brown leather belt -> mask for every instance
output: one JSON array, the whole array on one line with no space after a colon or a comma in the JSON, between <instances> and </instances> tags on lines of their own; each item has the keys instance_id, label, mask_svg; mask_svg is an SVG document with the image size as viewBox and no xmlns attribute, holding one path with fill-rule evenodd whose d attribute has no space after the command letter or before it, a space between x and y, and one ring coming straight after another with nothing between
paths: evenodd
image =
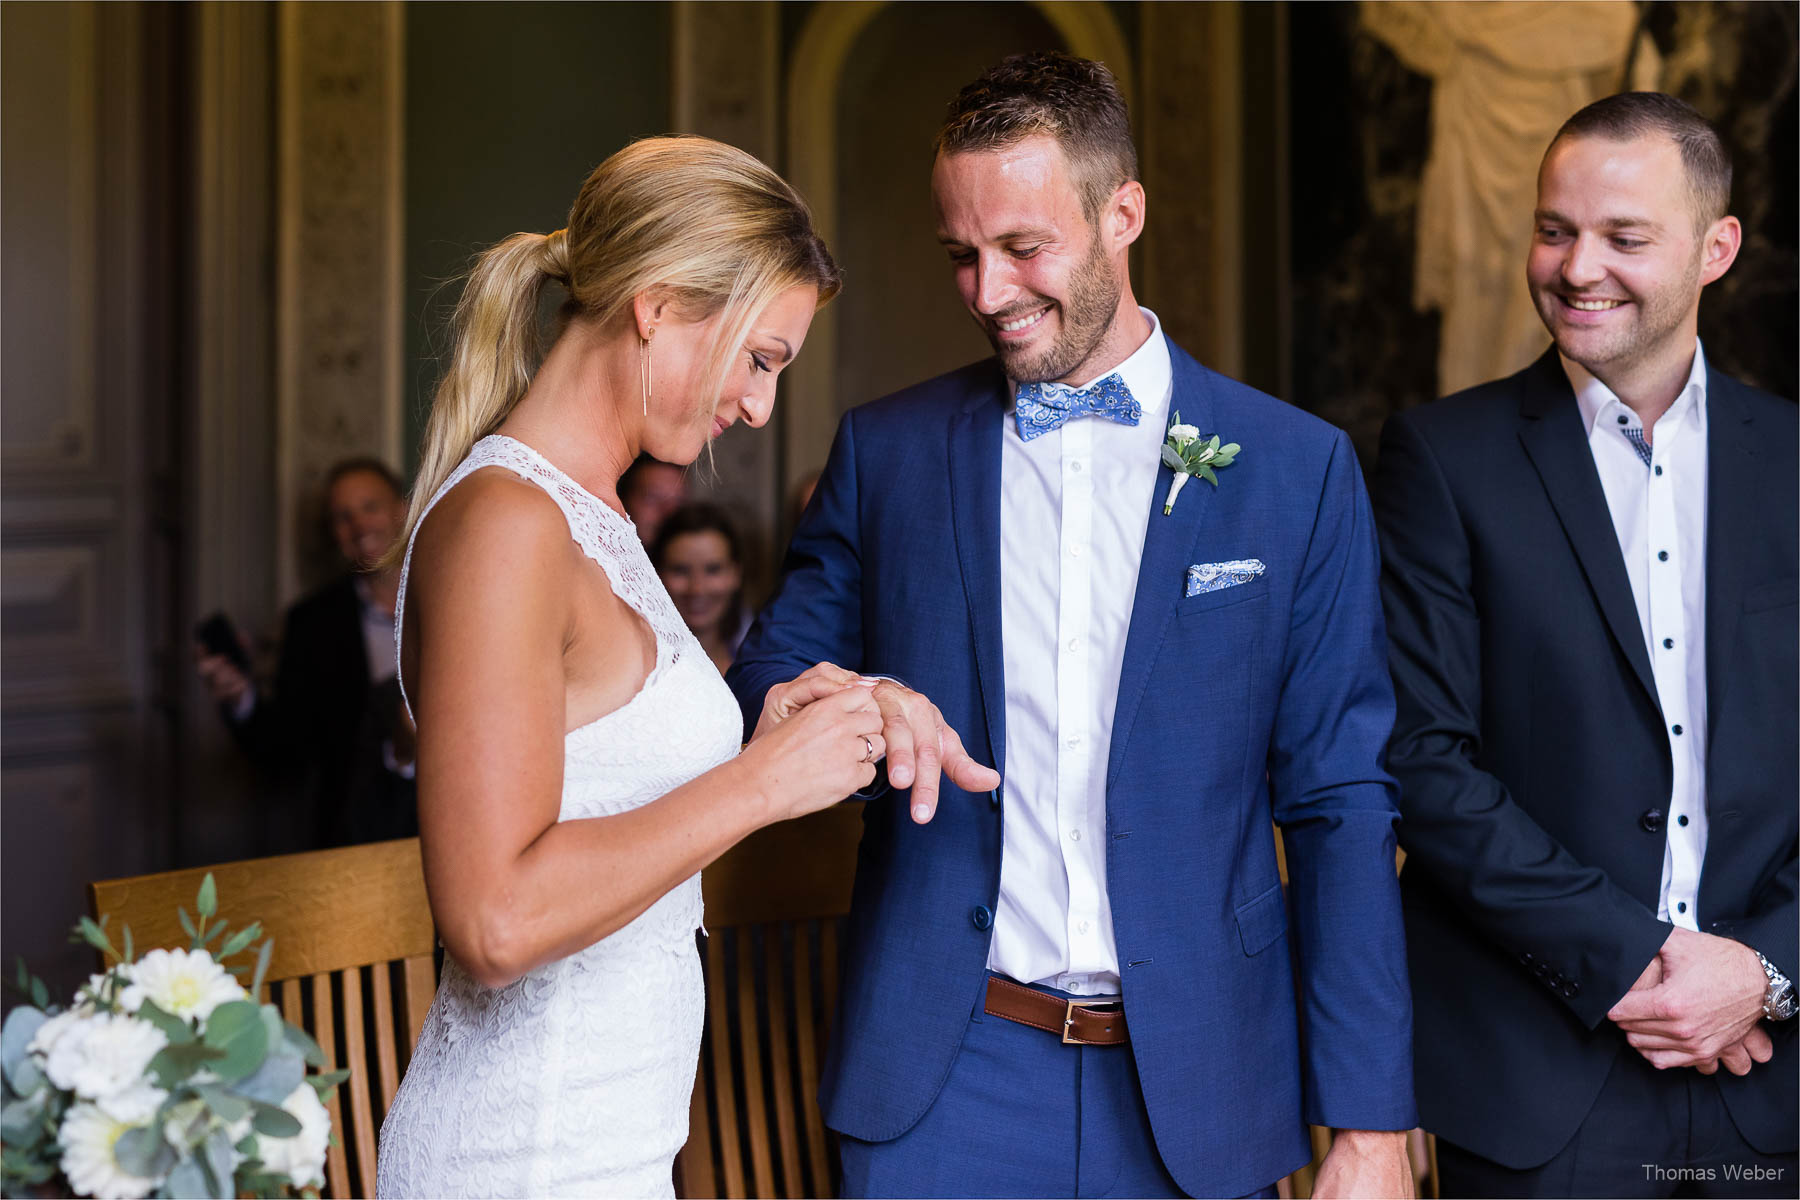
<instances>
[{"instance_id":1,"label":"brown leather belt","mask_svg":"<svg viewBox=\"0 0 1800 1200\"><path fill-rule=\"evenodd\" d=\"M1093 1000L1066 999L998 977L989 976L984 1013L1057 1034L1066 1045L1119 1045L1128 1041L1123 1006L1117 999Z\"/></svg>"}]
</instances>

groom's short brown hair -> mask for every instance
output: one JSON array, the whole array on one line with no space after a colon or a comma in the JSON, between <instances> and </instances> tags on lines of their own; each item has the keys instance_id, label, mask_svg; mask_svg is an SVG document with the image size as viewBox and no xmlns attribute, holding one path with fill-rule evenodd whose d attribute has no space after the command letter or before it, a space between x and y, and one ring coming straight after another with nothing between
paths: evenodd
<instances>
[{"instance_id":1,"label":"groom's short brown hair","mask_svg":"<svg viewBox=\"0 0 1800 1200\"><path fill-rule=\"evenodd\" d=\"M1059 143L1079 186L1085 214L1091 223L1119 185L1138 177L1138 165L1126 103L1111 72L1101 63L1057 52L1035 52L1010 56L962 89L950 104L935 143L937 155L1006 148L1032 135L1048 135Z\"/></svg>"}]
</instances>

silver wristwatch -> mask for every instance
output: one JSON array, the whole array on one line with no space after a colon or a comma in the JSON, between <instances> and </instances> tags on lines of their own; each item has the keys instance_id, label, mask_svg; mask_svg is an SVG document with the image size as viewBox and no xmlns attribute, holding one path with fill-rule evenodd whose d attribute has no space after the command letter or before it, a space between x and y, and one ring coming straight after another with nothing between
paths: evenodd
<instances>
[{"instance_id":1,"label":"silver wristwatch","mask_svg":"<svg viewBox=\"0 0 1800 1200\"><path fill-rule=\"evenodd\" d=\"M1776 968L1765 956L1758 952L1757 957L1768 979L1768 988L1762 1006L1764 1016L1770 1021L1784 1021L1795 1017L1797 1007L1794 983Z\"/></svg>"}]
</instances>

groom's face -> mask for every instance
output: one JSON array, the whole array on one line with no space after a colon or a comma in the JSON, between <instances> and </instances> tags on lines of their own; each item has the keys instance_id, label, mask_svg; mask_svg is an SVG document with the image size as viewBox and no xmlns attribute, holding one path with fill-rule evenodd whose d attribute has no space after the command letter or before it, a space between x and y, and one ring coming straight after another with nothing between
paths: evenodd
<instances>
[{"instance_id":1,"label":"groom's face","mask_svg":"<svg viewBox=\"0 0 1800 1200\"><path fill-rule=\"evenodd\" d=\"M1050 137L1039 135L996 150L966 151L940 156L933 170L933 190L941 241L950 257L961 299L989 340L1011 379L1021 382L1087 383L1087 363L1100 357L1121 300L1124 272L1083 210L1081 196L1060 146Z\"/></svg>"}]
</instances>

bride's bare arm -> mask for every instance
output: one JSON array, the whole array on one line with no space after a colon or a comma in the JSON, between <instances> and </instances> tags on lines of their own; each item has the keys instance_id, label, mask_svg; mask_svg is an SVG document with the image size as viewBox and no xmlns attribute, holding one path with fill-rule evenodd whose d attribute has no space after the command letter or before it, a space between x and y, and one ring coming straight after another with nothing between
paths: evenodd
<instances>
[{"instance_id":1,"label":"bride's bare arm","mask_svg":"<svg viewBox=\"0 0 1800 1200\"><path fill-rule=\"evenodd\" d=\"M766 824L826 806L870 782L864 734L880 749L881 714L867 689L852 687L811 704L734 759L649 803L617 816L560 822L566 709L565 651L577 632L577 588L592 589L593 576L553 501L530 484L478 474L446 496L419 532L410 573L405 635L406 673L419 727L418 792L424 867L432 911L446 948L479 983L495 988L613 933L745 835ZM635 692L646 672L642 624L622 605L582 611L583 693L601 696L601 712L617 708Z\"/></svg>"}]
</instances>

